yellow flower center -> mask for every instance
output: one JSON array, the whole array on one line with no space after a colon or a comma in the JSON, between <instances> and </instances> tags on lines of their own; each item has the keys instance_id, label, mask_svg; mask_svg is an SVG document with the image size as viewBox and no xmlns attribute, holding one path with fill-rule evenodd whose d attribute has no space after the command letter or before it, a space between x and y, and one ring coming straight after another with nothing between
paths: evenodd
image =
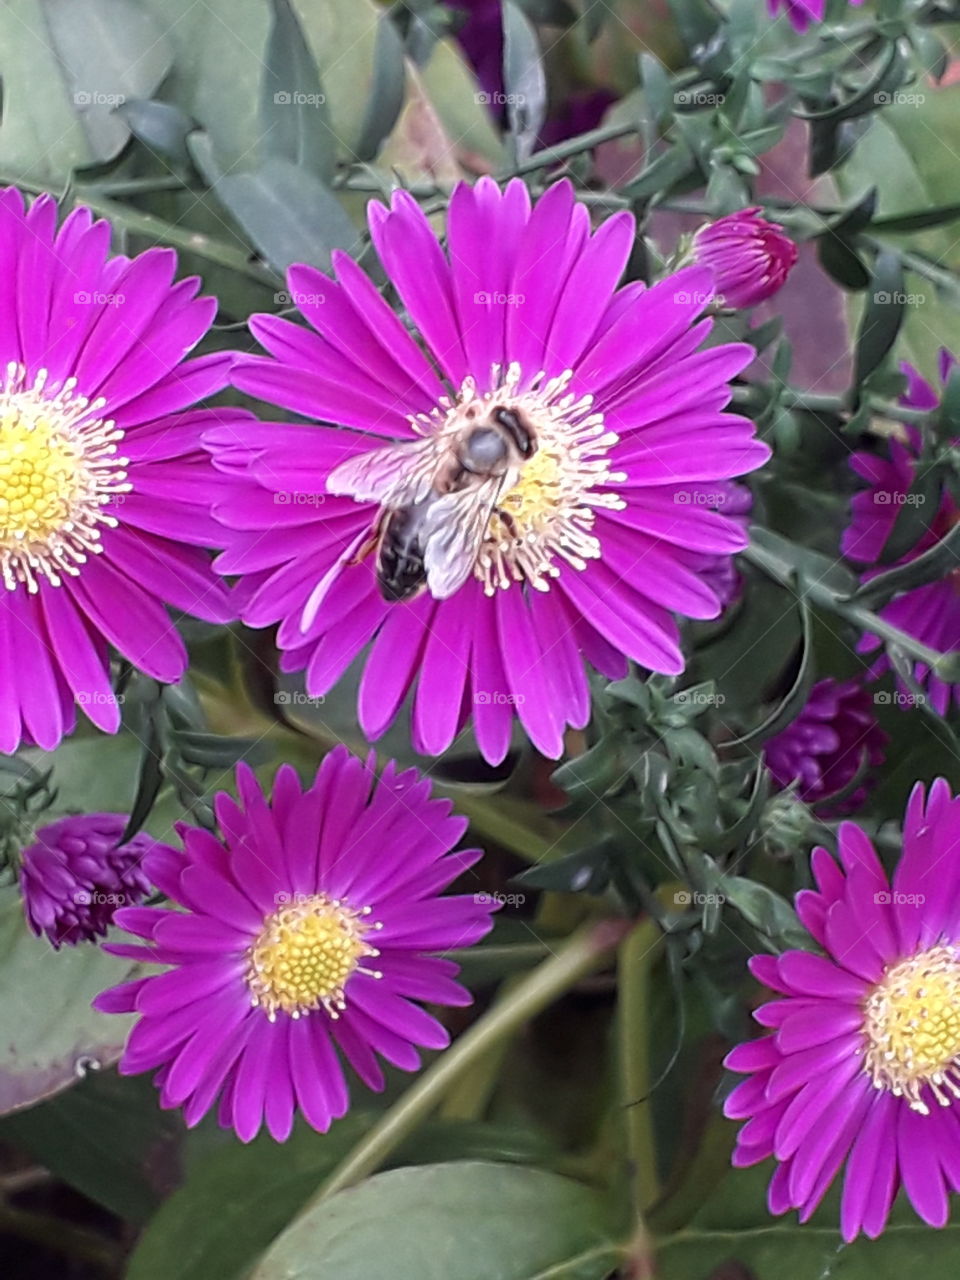
<instances>
[{"instance_id":1,"label":"yellow flower center","mask_svg":"<svg viewBox=\"0 0 960 1280\"><path fill-rule=\"evenodd\" d=\"M928 1115L930 1107L920 1098L925 1085L943 1107L960 1097L960 957L952 947L938 946L889 967L866 1001L864 1027L867 1043L865 1064L875 1086L907 1099L912 1109Z\"/></svg>"},{"instance_id":2,"label":"yellow flower center","mask_svg":"<svg viewBox=\"0 0 960 1280\"><path fill-rule=\"evenodd\" d=\"M479 394L474 378L465 379L456 402L444 401L434 413L412 420L417 431L456 434L468 424L491 420L496 410L510 410L530 430L535 446L533 453L505 477L473 570L488 595L522 581L537 590L548 591L550 579L560 575L559 559L580 570L602 554L599 541L593 532L596 508L621 509L625 504L621 496L601 487L624 482L627 475L612 470L608 454L620 438L605 428L603 414L593 411L593 396L578 397L566 391L573 376L569 370L549 380L541 371L522 392L523 375L518 364L511 364L493 392ZM494 368L495 380L501 371Z\"/></svg>"},{"instance_id":3,"label":"yellow flower center","mask_svg":"<svg viewBox=\"0 0 960 1280\"><path fill-rule=\"evenodd\" d=\"M279 1010L294 1018L322 1007L334 1019L345 1006L345 984L357 970L380 978L380 973L362 967L359 960L380 954L363 939L366 933L381 926L365 922L371 908L356 911L339 901L320 895L298 895L294 904L282 906L268 917L249 951L246 977L254 1006L262 1008L273 1022Z\"/></svg>"},{"instance_id":4,"label":"yellow flower center","mask_svg":"<svg viewBox=\"0 0 960 1280\"><path fill-rule=\"evenodd\" d=\"M47 393L47 371L40 371L30 386L22 366L10 363L0 383L0 572L8 591L25 584L29 592L37 592L41 577L58 587L64 574L77 575L88 554L100 551L101 526L115 527L117 520L102 509L131 487L126 481L126 459L117 456L117 443L124 433L97 416L104 404L75 394L76 379L69 379L54 393Z\"/></svg>"}]
</instances>

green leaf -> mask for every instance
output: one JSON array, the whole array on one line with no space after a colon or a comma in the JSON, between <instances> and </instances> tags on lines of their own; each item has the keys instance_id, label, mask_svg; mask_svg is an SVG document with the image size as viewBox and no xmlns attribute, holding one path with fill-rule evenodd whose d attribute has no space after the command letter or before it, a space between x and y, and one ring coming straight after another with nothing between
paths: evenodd
<instances>
[{"instance_id":1,"label":"green leaf","mask_svg":"<svg viewBox=\"0 0 960 1280\"><path fill-rule=\"evenodd\" d=\"M403 43L394 23L386 13L381 13L378 18L373 81L359 138L354 149L359 161L369 161L375 158L383 141L394 128L403 105L406 85L406 71Z\"/></svg>"},{"instance_id":2,"label":"green leaf","mask_svg":"<svg viewBox=\"0 0 960 1280\"><path fill-rule=\"evenodd\" d=\"M504 61L503 70L504 87L507 98L507 113L517 159L527 159L533 152L546 111L546 79L536 32L523 12L513 0L503 0Z\"/></svg>"},{"instance_id":3,"label":"green leaf","mask_svg":"<svg viewBox=\"0 0 960 1280\"><path fill-rule=\"evenodd\" d=\"M893 346L902 322L905 303L905 292L903 267L898 253L882 252L877 255L866 304L856 342L853 387L858 387L878 368Z\"/></svg>"},{"instance_id":4,"label":"green leaf","mask_svg":"<svg viewBox=\"0 0 960 1280\"><path fill-rule=\"evenodd\" d=\"M960 85L940 89L924 88L922 101L897 103L870 117L870 127L851 156L835 175L837 185L847 196L872 184L879 190L878 212L870 233L939 265L940 274L960 268L960 247L951 210L960 209L960 170L955 159L960 150ZM954 303L942 304L936 299L934 283L908 272L908 300L897 353L915 365L927 379L935 379L937 350L941 345L960 349L960 313ZM926 228L916 220L921 213L932 220Z\"/></svg>"},{"instance_id":5,"label":"green leaf","mask_svg":"<svg viewBox=\"0 0 960 1280\"><path fill-rule=\"evenodd\" d=\"M54 809L43 817L46 822L68 813L93 812L130 813L135 798L142 743L134 734L123 732L114 737L75 735L67 739L53 752L48 753L32 748L22 753L39 770L52 770L52 786L56 794ZM145 823L146 829L158 839L171 839L174 824L182 815L169 793L165 792Z\"/></svg>"},{"instance_id":6,"label":"green leaf","mask_svg":"<svg viewBox=\"0 0 960 1280\"><path fill-rule=\"evenodd\" d=\"M253 172L221 174L213 183L214 192L270 266L281 276L292 263L307 263L322 267L328 266L332 249L357 250L362 238L335 195L314 175L279 156L271 156ZM201 140L195 135L191 140L191 150L201 167L200 150Z\"/></svg>"},{"instance_id":7,"label":"green leaf","mask_svg":"<svg viewBox=\"0 0 960 1280\"><path fill-rule=\"evenodd\" d=\"M154 1213L177 1174L177 1143L183 1130L178 1117L157 1107L156 1089L149 1077L122 1077L110 1071L94 1072L68 1090L38 1106L0 1120L0 1140L15 1145L50 1170L52 1174L129 1222L143 1223Z\"/></svg>"},{"instance_id":8,"label":"green leaf","mask_svg":"<svg viewBox=\"0 0 960 1280\"><path fill-rule=\"evenodd\" d=\"M608 1238L602 1207L594 1191L553 1173L486 1162L459 1162L385 1172L320 1204L296 1222L271 1246L250 1280L311 1280L327 1274L340 1280L369 1280L372 1275L389 1275L391 1280L545 1280L549 1276L571 1280L605 1280L623 1253Z\"/></svg>"},{"instance_id":9,"label":"green leaf","mask_svg":"<svg viewBox=\"0 0 960 1280\"><path fill-rule=\"evenodd\" d=\"M746 747L752 750L777 734L795 719L805 704L816 675L812 637L812 611L806 599L801 594L797 599L801 624L801 640L800 661L795 679L789 691L774 712L759 725L744 735L731 741L725 741L722 745L724 751Z\"/></svg>"},{"instance_id":10,"label":"green leaf","mask_svg":"<svg viewBox=\"0 0 960 1280\"><path fill-rule=\"evenodd\" d=\"M117 113L126 123L135 136L148 148L182 167L190 165L190 157L186 141L188 136L196 127L196 122L176 106L166 102L150 99L130 99L117 107Z\"/></svg>"},{"instance_id":11,"label":"green leaf","mask_svg":"<svg viewBox=\"0 0 960 1280\"><path fill-rule=\"evenodd\" d=\"M921 555L905 564L896 567L871 579L860 588L853 600L873 610L885 604L898 592L915 588L937 580L960 567L960 525L956 525L943 539Z\"/></svg>"},{"instance_id":12,"label":"green leaf","mask_svg":"<svg viewBox=\"0 0 960 1280\"><path fill-rule=\"evenodd\" d=\"M875 231L892 233L922 230L952 223L960 218L960 204L954 203L897 215L875 218L873 225Z\"/></svg>"},{"instance_id":13,"label":"green leaf","mask_svg":"<svg viewBox=\"0 0 960 1280\"><path fill-rule=\"evenodd\" d=\"M785 899L767 886L744 877L720 874L709 883L768 941L775 944L778 951L793 948L816 950L816 943L801 925L793 909Z\"/></svg>"},{"instance_id":14,"label":"green leaf","mask_svg":"<svg viewBox=\"0 0 960 1280\"><path fill-rule=\"evenodd\" d=\"M315 61L290 0L271 0L272 23L266 46L261 80L260 119L264 135L261 141L261 155L282 157L314 173L328 184L336 168L336 139L330 127L327 103Z\"/></svg>"},{"instance_id":15,"label":"green leaf","mask_svg":"<svg viewBox=\"0 0 960 1280\"><path fill-rule=\"evenodd\" d=\"M93 1065L113 1061L119 1056L132 1018L103 1014L90 1009L90 1002L102 990L134 975L129 964L109 956L91 943L54 951L46 938L35 938L26 925L17 885L0 888L0 1115L28 1106L67 1087Z\"/></svg>"},{"instance_id":16,"label":"green leaf","mask_svg":"<svg viewBox=\"0 0 960 1280\"><path fill-rule=\"evenodd\" d=\"M648 199L654 195L661 199L669 195L672 188L695 171L697 162L685 140L680 139L677 143L659 154L641 173L636 179L626 184L621 194L631 201Z\"/></svg>"},{"instance_id":17,"label":"green leaf","mask_svg":"<svg viewBox=\"0 0 960 1280\"><path fill-rule=\"evenodd\" d=\"M817 242L817 252L820 264L830 276L846 289L856 291L866 289L870 282L870 273L856 252L847 241L835 236L826 235Z\"/></svg>"},{"instance_id":18,"label":"green leaf","mask_svg":"<svg viewBox=\"0 0 960 1280\"><path fill-rule=\"evenodd\" d=\"M136 792L127 823L119 843L124 844L140 831L152 811L160 793L165 777L163 758L164 752L162 733L158 719L159 707L155 707L154 714L149 715L143 740Z\"/></svg>"},{"instance_id":19,"label":"green leaf","mask_svg":"<svg viewBox=\"0 0 960 1280\"><path fill-rule=\"evenodd\" d=\"M130 137L130 126L115 109L129 99L150 98L170 68L171 49L156 23L132 0L20 0L0 6L0 72L3 88L3 122L0 131L0 169L25 181L62 185L74 169L114 159Z\"/></svg>"},{"instance_id":20,"label":"green leaf","mask_svg":"<svg viewBox=\"0 0 960 1280\"><path fill-rule=\"evenodd\" d=\"M126 1280L211 1280L240 1280L373 1122L370 1114L359 1112L337 1122L325 1136L299 1123L286 1143L278 1144L265 1134L246 1145L233 1141L195 1160L180 1188L169 1197L144 1232L131 1260ZM432 1122L393 1156L397 1165L418 1161L460 1160L468 1158L523 1162L550 1157L550 1150L542 1140L517 1127L456 1122Z\"/></svg>"}]
</instances>

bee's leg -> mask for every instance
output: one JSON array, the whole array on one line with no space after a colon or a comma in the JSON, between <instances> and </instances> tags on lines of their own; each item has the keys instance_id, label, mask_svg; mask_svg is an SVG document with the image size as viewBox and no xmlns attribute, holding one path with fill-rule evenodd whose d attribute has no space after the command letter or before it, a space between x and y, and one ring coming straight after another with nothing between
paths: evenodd
<instances>
[{"instance_id":1,"label":"bee's leg","mask_svg":"<svg viewBox=\"0 0 960 1280\"><path fill-rule=\"evenodd\" d=\"M518 542L520 539L519 531L512 515L504 509L497 507L495 513L506 529L511 539Z\"/></svg>"},{"instance_id":2,"label":"bee's leg","mask_svg":"<svg viewBox=\"0 0 960 1280\"><path fill-rule=\"evenodd\" d=\"M370 536L364 541L346 564L352 566L360 563L376 549L381 539L389 514L385 509L381 509L371 529Z\"/></svg>"}]
</instances>

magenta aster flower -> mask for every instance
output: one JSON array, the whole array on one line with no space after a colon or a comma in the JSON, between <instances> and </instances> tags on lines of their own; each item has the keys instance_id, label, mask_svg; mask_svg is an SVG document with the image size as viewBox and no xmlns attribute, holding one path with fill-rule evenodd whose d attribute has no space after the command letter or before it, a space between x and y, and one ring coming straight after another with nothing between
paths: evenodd
<instances>
[{"instance_id":1,"label":"magenta aster flower","mask_svg":"<svg viewBox=\"0 0 960 1280\"><path fill-rule=\"evenodd\" d=\"M104 936L118 908L139 904L149 895L152 886L143 868L144 857L156 849L167 854L174 852L142 831L122 846L118 844L129 820L126 815L105 813L66 817L37 830L33 843L23 850L20 873L24 910L31 929L37 935L45 934L56 950L64 943L72 945Z\"/></svg>"},{"instance_id":2,"label":"magenta aster flower","mask_svg":"<svg viewBox=\"0 0 960 1280\"><path fill-rule=\"evenodd\" d=\"M754 306L775 294L785 282L797 259L797 248L780 226L765 219L758 206L728 215L700 228L693 237L693 258L713 271L719 297L727 307L741 309Z\"/></svg>"},{"instance_id":3,"label":"magenta aster flower","mask_svg":"<svg viewBox=\"0 0 960 1280\"><path fill-rule=\"evenodd\" d=\"M870 486L851 499L851 521L842 538L842 551L850 559L876 567L905 504L921 497L911 492L920 454L920 437L916 428L905 428L901 439L889 438L887 457L864 451L852 454L851 466ZM960 574L956 570L940 580L903 592L879 611L881 617L940 653L960 650ZM905 564L936 545L960 519L960 509L944 484L939 495L937 509L924 523L924 534L896 563ZM925 664L915 664L914 676L925 685L932 707L944 715L960 689L931 674ZM908 379L908 389L901 402L908 407L933 411L939 399L935 390L908 363L901 366ZM945 382L955 359L945 350L940 355L940 376ZM880 645L879 637L868 635L862 638L858 649L868 653ZM888 669L888 660L882 655L870 670L877 675ZM870 568L863 576L864 582L892 565ZM912 695L902 704L911 705Z\"/></svg>"},{"instance_id":4,"label":"magenta aster flower","mask_svg":"<svg viewBox=\"0 0 960 1280\"><path fill-rule=\"evenodd\" d=\"M845 1161L841 1229L848 1242L860 1232L879 1236L901 1184L922 1219L936 1227L946 1223L948 1188L960 1189L960 854L960 804L942 778L932 785L926 806L923 785L915 786L905 816L902 854L891 883L865 833L856 824L844 823L839 832L840 867L822 847L813 851L812 866L818 889L801 891L796 904L800 919L827 955L793 950L776 957L755 957L750 964L754 977L777 993L778 998L753 1014L772 1034L735 1048L725 1062L733 1070L751 1075L727 1098L726 1115L748 1121L740 1131L732 1163L743 1168L772 1156L780 1163L769 1187L768 1206L775 1215L797 1207L802 1222L810 1217Z\"/></svg>"},{"instance_id":5,"label":"magenta aster flower","mask_svg":"<svg viewBox=\"0 0 960 1280\"><path fill-rule=\"evenodd\" d=\"M224 477L216 513L233 532L220 571L241 576L240 607L251 627L277 624L284 670L304 670L310 695L324 694L371 641L359 697L359 722L371 739L383 734L416 682L412 729L418 750L439 754L473 715L479 747L490 762L505 757L515 714L539 750L554 758L562 752L565 725L583 726L591 715L585 661L610 678L624 675L626 656L655 671L679 673L684 666L674 615L715 618L722 605L705 572L746 545L742 522L721 511L725 479L753 470L770 456L748 420L721 412L730 398L729 380L753 358L746 344L699 349L711 322L696 319L714 291L711 272L693 267L648 289L639 283L616 288L633 243L634 222L622 212L590 234L588 214L565 181L552 187L531 211L527 189L517 180L502 191L485 179L456 189L450 202L446 254L411 196L397 192L390 210L370 204L370 230L384 266L422 337L418 345L352 260L336 255L337 282L301 265L290 270L290 288L313 330L270 316L254 316L251 327L271 356L240 357L233 375L238 388L294 411L341 427L264 424L213 431L206 437Z\"/></svg>"},{"instance_id":6,"label":"magenta aster flower","mask_svg":"<svg viewBox=\"0 0 960 1280\"><path fill-rule=\"evenodd\" d=\"M163 604L207 620L226 621L233 613L203 547L214 545L218 531L207 510L210 463L199 442L202 429L221 418L212 412L183 411L224 386L230 357L221 354L184 362L184 356L208 330L217 306L213 299L196 299L197 279L172 284L176 257L170 249L151 249L134 259L108 257L110 227L79 208L57 230L57 205L41 195L25 213L20 193L9 188L0 193L0 659L6 677L0 699L0 751L11 754L24 738L51 750L74 725L76 702L101 729L116 731L120 714L111 690L108 645L157 680L176 682L186 666L186 652Z\"/></svg>"},{"instance_id":7,"label":"magenta aster flower","mask_svg":"<svg viewBox=\"0 0 960 1280\"><path fill-rule=\"evenodd\" d=\"M215 803L222 836L183 826L184 853L160 849L145 858L146 874L180 909L137 907L119 911L116 923L145 940L145 945L104 944L113 953L171 966L168 971L102 992L94 1004L104 1011L138 1013L119 1068L124 1075L156 1070L164 1108L182 1107L187 1125L195 1125L219 1098L219 1122L249 1142L264 1124L278 1141L289 1136L296 1110L318 1131L346 1112L349 1100L338 1050L368 1087L379 1091L385 1082L376 1055L406 1071L419 1068L418 1048L443 1049L450 1039L445 1029L414 1002L442 1005L470 1004L470 994L453 980L459 967L434 953L469 946L487 933L494 904L486 894L440 897L442 891L481 856L480 850L450 851L466 830L466 820L451 815L449 801L430 799L430 783L412 770L400 774L391 762L377 781L372 755L365 764L339 747L325 759L312 786L303 792L291 765L281 766L268 805L251 771L241 764L236 774L242 804L221 793Z\"/></svg>"},{"instance_id":8,"label":"magenta aster flower","mask_svg":"<svg viewBox=\"0 0 960 1280\"><path fill-rule=\"evenodd\" d=\"M883 763L888 736L875 720L872 695L855 679L842 682L829 678L815 683L801 713L783 730L764 745L764 759L777 785L784 789L795 784L798 797L821 812L835 814L852 812L863 804L874 781L868 773L860 785L837 806L830 804L830 799L847 790L865 765L872 770Z\"/></svg>"}]
</instances>

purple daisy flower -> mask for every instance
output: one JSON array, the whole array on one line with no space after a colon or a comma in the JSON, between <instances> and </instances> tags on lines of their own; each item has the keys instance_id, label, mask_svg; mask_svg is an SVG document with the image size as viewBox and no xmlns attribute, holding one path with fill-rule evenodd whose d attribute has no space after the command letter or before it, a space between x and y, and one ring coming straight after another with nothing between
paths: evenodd
<instances>
[{"instance_id":1,"label":"purple daisy flower","mask_svg":"<svg viewBox=\"0 0 960 1280\"><path fill-rule=\"evenodd\" d=\"M359 697L360 726L374 740L389 726L414 683L413 742L428 755L442 752L472 716L483 756L498 763L508 751L514 715L543 754L560 756L565 726L583 727L591 716L585 661L612 679L625 674L627 657L655 671L678 674L685 667L674 612L698 619L717 617L722 605L705 572L746 545L743 522L720 511L726 479L755 469L770 456L747 419L724 413L732 379L754 355L743 343L699 350L712 322L697 318L714 292L711 272L695 266L657 284L617 286L633 244L634 221L621 212L591 234L588 215L566 181L554 185L532 209L523 183L459 185L451 198L445 254L423 213L407 193L396 193L390 210L371 202L370 230L384 266L422 338L419 346L351 258L336 255L337 282L304 265L290 269L290 287L312 329L262 314L250 326L271 355L239 357L233 376L241 390L343 429L265 423L212 431L206 438L224 477L216 513L230 529L220 571L240 577L241 616L253 627L278 623L284 670L305 670L310 695L324 694L371 641Z\"/></svg>"},{"instance_id":2,"label":"purple daisy flower","mask_svg":"<svg viewBox=\"0 0 960 1280\"><path fill-rule=\"evenodd\" d=\"M845 557L863 564L877 565L905 503L910 500L921 444L918 430L904 427L901 439L890 437L887 458L865 451L852 454L851 467L871 486L851 499L851 522L844 533L841 545ZM879 611L881 617L934 650L945 653L960 650L960 572L955 571L941 579L902 593ZM895 563L906 564L937 544L960 519L960 511L945 484L940 491L938 508L915 545ZM915 664L914 676L925 685L931 704L940 715L945 714L954 698L960 702L960 686L950 685L930 673L925 664ZM931 411L940 403L936 391L907 363L900 367L908 379L908 389L901 402L907 407ZM955 358L944 350L940 354L940 377L945 383ZM864 635L858 647L861 652L871 652L882 643L877 636ZM874 663L870 673L880 675L890 667L885 654ZM862 577L868 580L891 565L869 569ZM912 705L911 696L902 705Z\"/></svg>"},{"instance_id":3,"label":"purple daisy flower","mask_svg":"<svg viewBox=\"0 0 960 1280\"><path fill-rule=\"evenodd\" d=\"M769 1186L768 1204L775 1215L796 1207L803 1222L810 1217L845 1161L841 1219L844 1240L881 1234L901 1184L919 1215L931 1226L943 1227L948 1215L948 1189L960 1189L960 854L960 803L942 778L932 785L927 805L921 784L914 788L905 815L902 854L891 884L868 837L857 824L845 823L839 829L840 866L823 848L814 849L811 866L819 889L802 891L796 899L799 917L826 955L796 950L751 960L752 974L779 997L756 1010L754 1018L773 1033L733 1049L725 1065L751 1077L733 1090L724 1109L729 1117L748 1121L740 1131L732 1163L743 1168L773 1156L780 1163Z\"/></svg>"},{"instance_id":4,"label":"purple daisy flower","mask_svg":"<svg viewBox=\"0 0 960 1280\"><path fill-rule=\"evenodd\" d=\"M112 646L136 667L163 682L177 681L186 666L186 651L163 605L218 623L233 617L229 599L202 548L216 544L218 528L208 513L207 493L212 471L199 435L222 415L184 409L225 386L230 355L183 359L207 331L217 310L214 298L196 299L197 279L173 284L176 256L168 249L151 249L136 258L109 257L110 226L78 208L57 228L57 205L41 195L26 213L18 190L0 191L0 665L6 673L0 704L0 752L13 753L24 738L50 750L74 727L76 702L101 729L116 731L120 714L111 690L108 646Z\"/></svg>"},{"instance_id":5,"label":"purple daisy flower","mask_svg":"<svg viewBox=\"0 0 960 1280\"><path fill-rule=\"evenodd\" d=\"M737 309L752 307L774 295L784 284L797 259L797 247L780 226L765 219L759 206L728 215L702 227L695 233L693 241L693 259L713 270L718 294L726 306Z\"/></svg>"},{"instance_id":6,"label":"purple daisy flower","mask_svg":"<svg viewBox=\"0 0 960 1280\"><path fill-rule=\"evenodd\" d=\"M365 764L340 747L325 758L313 785L303 792L291 765L280 767L268 805L252 772L242 764L236 772L241 804L222 793L215 799L222 840L201 829L182 827L183 853L158 848L145 859L146 873L179 909L138 907L120 910L115 921L146 944L103 944L114 954L172 966L167 972L114 987L94 1001L102 1011L138 1013L118 1070L125 1075L155 1070L164 1108L181 1107L191 1127L219 1100L219 1122L249 1142L265 1123L274 1139L287 1139L297 1110L320 1132L348 1110L348 1094L338 1050L368 1087L379 1091L385 1082L376 1055L406 1071L419 1069L418 1046L439 1050L450 1042L445 1028L416 1004L467 1005L471 995L454 980L459 966L433 953L469 946L489 932L494 904L488 894L440 897L452 881L480 858L480 850L450 851L466 831L467 820L451 815L449 801L430 799L430 781L388 763L377 781L372 754Z\"/></svg>"},{"instance_id":7,"label":"purple daisy flower","mask_svg":"<svg viewBox=\"0 0 960 1280\"><path fill-rule=\"evenodd\" d=\"M882 764L889 738L876 721L871 694L855 679L842 682L829 678L815 683L801 712L783 731L767 741L764 747L764 759L777 785L783 790L795 784L798 797L822 814L850 813L862 806L874 781L870 776L838 805L831 805L830 800L848 788L865 764L872 770Z\"/></svg>"},{"instance_id":8,"label":"purple daisy flower","mask_svg":"<svg viewBox=\"0 0 960 1280\"><path fill-rule=\"evenodd\" d=\"M30 927L37 936L45 934L56 950L64 943L73 945L105 935L118 908L140 904L151 892L152 885L143 868L143 859L153 851L174 852L142 831L122 846L118 843L127 825L128 816L109 812L67 817L38 829L33 842L21 853L20 881L25 914Z\"/></svg>"}]
</instances>

